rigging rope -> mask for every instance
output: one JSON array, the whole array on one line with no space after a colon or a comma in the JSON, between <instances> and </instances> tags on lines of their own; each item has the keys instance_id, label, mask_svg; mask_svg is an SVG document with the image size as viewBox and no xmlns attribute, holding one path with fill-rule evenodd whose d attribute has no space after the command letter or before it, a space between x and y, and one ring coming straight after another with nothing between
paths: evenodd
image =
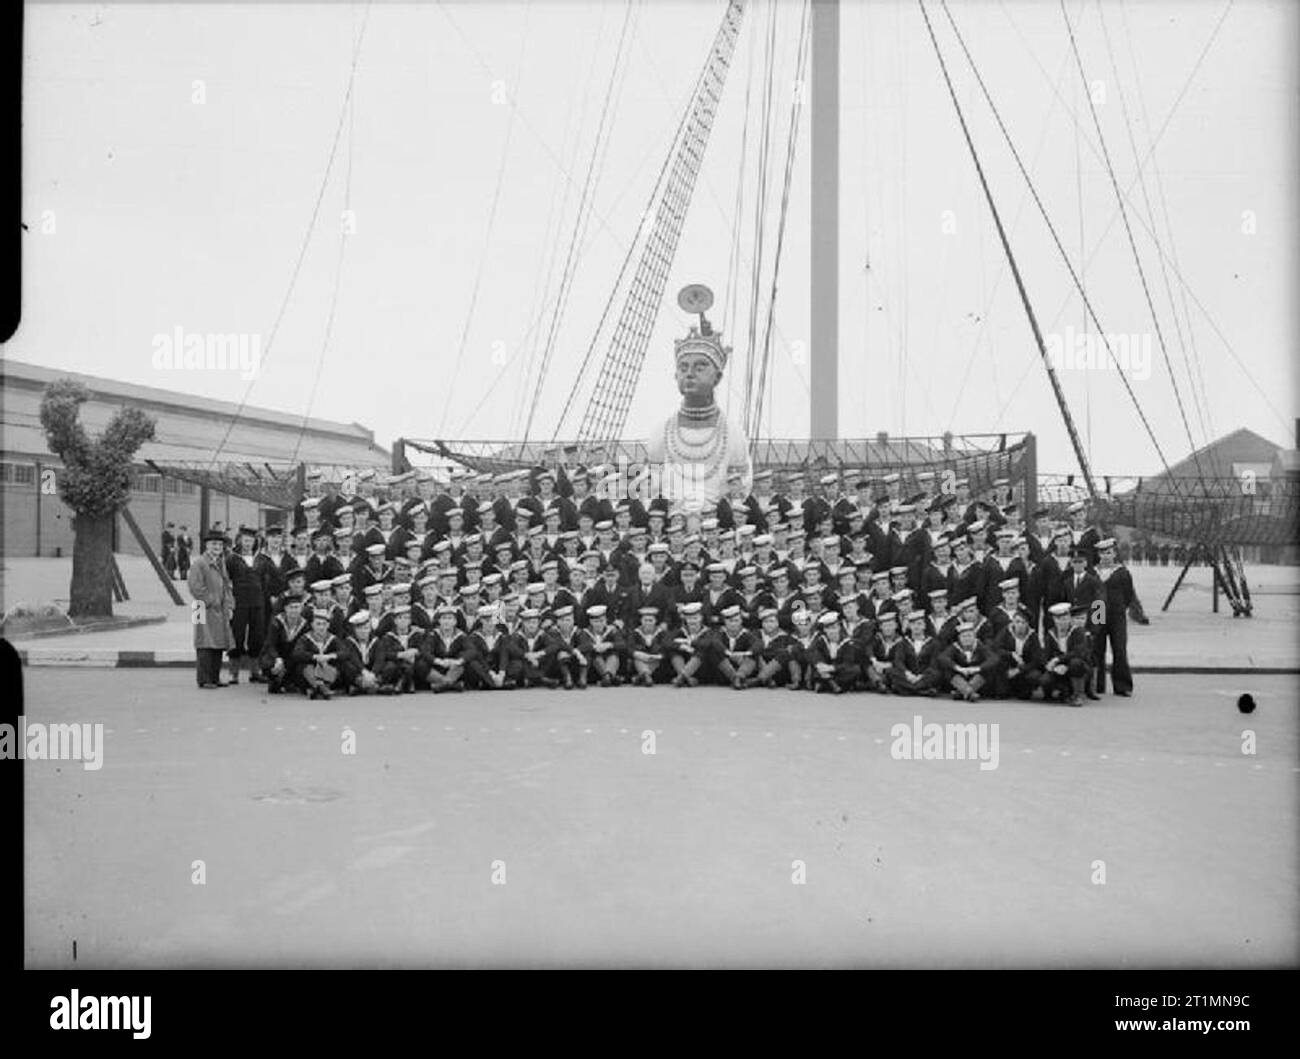
<instances>
[{"instance_id":1,"label":"rigging rope","mask_svg":"<svg viewBox=\"0 0 1300 1059\"><path fill-rule=\"evenodd\" d=\"M747 402L743 424L746 436L750 437L751 456L755 448L757 429L750 433L751 422L756 429L761 419L771 356L771 343L780 268L801 113L805 106L797 94L791 103L781 205L774 252L772 278L769 296L760 372L757 385L757 396L752 408ZM810 9L810 0L804 1L797 51L795 84L803 87L806 74Z\"/></svg>"},{"instance_id":2,"label":"rigging rope","mask_svg":"<svg viewBox=\"0 0 1300 1059\"><path fill-rule=\"evenodd\" d=\"M323 173L307 227L291 275L289 283L272 326L260 364L264 368L272 350L294 289L313 235L343 129L344 120L348 113L363 41L365 36L370 10L370 0L367 0L361 27L354 45L347 83ZM209 472L215 466L229 439L237 422L241 419L259 372L250 379L241 399L208 465Z\"/></svg>"},{"instance_id":3,"label":"rigging rope","mask_svg":"<svg viewBox=\"0 0 1300 1059\"><path fill-rule=\"evenodd\" d=\"M944 77L948 90L996 227L1041 357L1047 370L1084 478L1091 496L1096 496L1096 489L1088 463L1059 383L1048 357L1041 331L1028 296L1018 267L967 125L936 36L923 0L917 0Z\"/></svg>"},{"instance_id":4,"label":"rigging rope","mask_svg":"<svg viewBox=\"0 0 1300 1059\"><path fill-rule=\"evenodd\" d=\"M1124 203L1124 197L1119 186L1100 124L1095 105L1090 102L1089 109L1101 148L1105 165L1117 200L1117 204L1137 270L1144 296L1170 378L1179 411L1197 468L1198 478L1203 480L1204 474L1176 376L1174 372L1158 317L1155 310L1150 290ZM1064 0L1060 0L1060 7L1065 20L1072 50L1082 83L1087 86L1087 78L1073 29L1065 9ZM1110 354L1110 342L1106 340L1106 348ZM1124 378L1124 373L1121 369L1119 377Z\"/></svg>"},{"instance_id":5,"label":"rigging rope","mask_svg":"<svg viewBox=\"0 0 1300 1059\"><path fill-rule=\"evenodd\" d=\"M451 376L446 388L446 396L438 429L439 435L443 432L456 388L476 308L478 297L492 239L517 111L510 108L490 206L488 220L466 314ZM515 76L508 90L518 94L522 79L523 64L528 42L528 23L531 12L532 0L528 0L518 54L515 66Z\"/></svg>"},{"instance_id":6,"label":"rigging rope","mask_svg":"<svg viewBox=\"0 0 1300 1059\"><path fill-rule=\"evenodd\" d=\"M561 273L560 292L557 298L532 400L522 438L527 442L543 389L576 270L575 252L586 228L588 196L594 198L594 185L599 183L598 171L603 170L602 143L605 139L610 106L615 95L614 88L623 60L623 50L633 9L632 0L628 0L607 88L604 94L600 115L574 221L574 226Z\"/></svg>"},{"instance_id":7,"label":"rigging rope","mask_svg":"<svg viewBox=\"0 0 1300 1059\"><path fill-rule=\"evenodd\" d=\"M994 102L955 22L945 0L940 0L941 5L999 128L1063 261L1072 281L1109 352L1109 341L1105 338L1106 332L1100 323L1084 288L1052 223ZM1067 407L1057 378L1041 342L1041 336L1035 320L1035 333L1040 345L1040 353L1049 373L1049 378L1066 422L1066 426L1081 462L1081 469L1089 483L1090 493L1095 496L1095 488L1092 484L1090 472L1086 470L1087 462ZM1120 371L1119 377L1134 405L1152 443L1164 466L1168 469L1168 463L1143 409L1124 373ZM1028 302L1021 285L1022 301ZM923 4L923 0L918 0L918 4ZM1017 271L1013 263L1013 271Z\"/></svg>"},{"instance_id":8,"label":"rigging rope","mask_svg":"<svg viewBox=\"0 0 1300 1059\"><path fill-rule=\"evenodd\" d=\"M296 464L317 394L326 355L332 335L336 309L339 297L344 256L349 237L346 223L341 223L339 248L335 268L333 285L321 348L317 361L310 392L290 461ZM354 138L355 93L349 103L347 162L343 200L345 210L350 207L351 197Z\"/></svg>"}]
</instances>

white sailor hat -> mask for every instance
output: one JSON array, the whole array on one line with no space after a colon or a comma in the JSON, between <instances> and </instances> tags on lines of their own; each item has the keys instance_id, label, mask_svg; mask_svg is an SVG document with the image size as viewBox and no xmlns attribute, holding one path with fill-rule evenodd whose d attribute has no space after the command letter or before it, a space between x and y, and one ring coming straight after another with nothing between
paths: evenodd
<instances>
[{"instance_id":1,"label":"white sailor hat","mask_svg":"<svg viewBox=\"0 0 1300 1059\"><path fill-rule=\"evenodd\" d=\"M411 604L397 604L391 608L390 613L395 616L405 615L409 615L411 611Z\"/></svg>"},{"instance_id":2,"label":"white sailor hat","mask_svg":"<svg viewBox=\"0 0 1300 1059\"><path fill-rule=\"evenodd\" d=\"M819 624L824 627L838 624L840 620L839 614L834 611L827 611L816 618Z\"/></svg>"},{"instance_id":3,"label":"white sailor hat","mask_svg":"<svg viewBox=\"0 0 1300 1059\"><path fill-rule=\"evenodd\" d=\"M437 570L437 575L439 579L454 578L458 577L458 572L455 567L439 567Z\"/></svg>"},{"instance_id":4,"label":"white sailor hat","mask_svg":"<svg viewBox=\"0 0 1300 1059\"><path fill-rule=\"evenodd\" d=\"M942 599L946 600L948 595L948 590L940 588L929 591L928 594L929 598L934 599Z\"/></svg>"},{"instance_id":5,"label":"white sailor hat","mask_svg":"<svg viewBox=\"0 0 1300 1059\"><path fill-rule=\"evenodd\" d=\"M904 565L900 565L898 566L894 566L889 568L888 572L890 576L906 575L908 572L908 567Z\"/></svg>"},{"instance_id":6,"label":"white sailor hat","mask_svg":"<svg viewBox=\"0 0 1300 1059\"><path fill-rule=\"evenodd\" d=\"M1067 601L1055 603L1049 607L1049 613L1055 617L1069 616L1071 611L1071 604Z\"/></svg>"},{"instance_id":7,"label":"white sailor hat","mask_svg":"<svg viewBox=\"0 0 1300 1059\"><path fill-rule=\"evenodd\" d=\"M751 576L756 576L758 572L758 567L752 564L748 564L740 567L735 572L736 576L743 578Z\"/></svg>"},{"instance_id":8,"label":"white sailor hat","mask_svg":"<svg viewBox=\"0 0 1300 1059\"><path fill-rule=\"evenodd\" d=\"M1113 538L1104 538L1096 542L1096 549L1099 551L1104 551L1114 549L1116 546L1116 540Z\"/></svg>"},{"instance_id":9,"label":"white sailor hat","mask_svg":"<svg viewBox=\"0 0 1300 1059\"><path fill-rule=\"evenodd\" d=\"M1072 514L1085 511L1087 506L1084 501L1080 500L1072 503L1067 508L1067 513Z\"/></svg>"},{"instance_id":10,"label":"white sailor hat","mask_svg":"<svg viewBox=\"0 0 1300 1059\"><path fill-rule=\"evenodd\" d=\"M825 485L833 485L837 483L839 478L838 473L834 472L830 472L822 475L819 479L820 484Z\"/></svg>"},{"instance_id":11,"label":"white sailor hat","mask_svg":"<svg viewBox=\"0 0 1300 1059\"><path fill-rule=\"evenodd\" d=\"M718 562L710 562L705 568L709 574L720 573L726 574L727 570L725 564Z\"/></svg>"},{"instance_id":12,"label":"white sailor hat","mask_svg":"<svg viewBox=\"0 0 1300 1059\"><path fill-rule=\"evenodd\" d=\"M760 534L756 534L753 540L754 546L759 547L769 545L772 543L772 537L770 533L762 533Z\"/></svg>"},{"instance_id":13,"label":"white sailor hat","mask_svg":"<svg viewBox=\"0 0 1300 1059\"><path fill-rule=\"evenodd\" d=\"M373 597L379 595L383 590L385 586L381 583L376 583L364 587L362 591L364 596Z\"/></svg>"},{"instance_id":14,"label":"white sailor hat","mask_svg":"<svg viewBox=\"0 0 1300 1059\"><path fill-rule=\"evenodd\" d=\"M904 588L892 594L891 599L896 603L911 599L912 593L910 589Z\"/></svg>"},{"instance_id":15,"label":"white sailor hat","mask_svg":"<svg viewBox=\"0 0 1300 1059\"><path fill-rule=\"evenodd\" d=\"M779 612L777 608L773 607L763 607L758 612L758 616L760 620L765 620L770 617L775 618L779 616Z\"/></svg>"},{"instance_id":16,"label":"white sailor hat","mask_svg":"<svg viewBox=\"0 0 1300 1059\"><path fill-rule=\"evenodd\" d=\"M741 616L741 607L737 604L733 604L723 608L720 612L721 617L725 619L735 618Z\"/></svg>"},{"instance_id":17,"label":"white sailor hat","mask_svg":"<svg viewBox=\"0 0 1300 1059\"><path fill-rule=\"evenodd\" d=\"M840 548L841 542L839 535L830 535L825 537L821 538L821 542L822 546L827 548L832 547Z\"/></svg>"},{"instance_id":18,"label":"white sailor hat","mask_svg":"<svg viewBox=\"0 0 1300 1059\"><path fill-rule=\"evenodd\" d=\"M871 579L872 582L886 582L889 578L889 572L884 570L872 572Z\"/></svg>"},{"instance_id":19,"label":"white sailor hat","mask_svg":"<svg viewBox=\"0 0 1300 1059\"><path fill-rule=\"evenodd\" d=\"M411 593L412 585L408 582L400 582L392 584L392 591L394 595L404 594L408 595Z\"/></svg>"},{"instance_id":20,"label":"white sailor hat","mask_svg":"<svg viewBox=\"0 0 1300 1059\"><path fill-rule=\"evenodd\" d=\"M333 583L331 579L321 579L312 583L311 588L312 592L331 592Z\"/></svg>"},{"instance_id":21,"label":"white sailor hat","mask_svg":"<svg viewBox=\"0 0 1300 1059\"><path fill-rule=\"evenodd\" d=\"M368 609L360 609L351 616L348 620L351 625L356 626L368 625L371 619L371 615Z\"/></svg>"},{"instance_id":22,"label":"white sailor hat","mask_svg":"<svg viewBox=\"0 0 1300 1059\"><path fill-rule=\"evenodd\" d=\"M482 584L489 587L499 584L503 579L502 574L495 571L486 575L482 579Z\"/></svg>"},{"instance_id":23,"label":"white sailor hat","mask_svg":"<svg viewBox=\"0 0 1300 1059\"><path fill-rule=\"evenodd\" d=\"M587 608L586 613L589 618L601 618L605 617L607 610L606 605L598 604Z\"/></svg>"},{"instance_id":24,"label":"white sailor hat","mask_svg":"<svg viewBox=\"0 0 1300 1059\"><path fill-rule=\"evenodd\" d=\"M717 518L705 518L700 522L700 527L703 532L710 532L718 529L719 525Z\"/></svg>"},{"instance_id":25,"label":"white sailor hat","mask_svg":"<svg viewBox=\"0 0 1300 1059\"><path fill-rule=\"evenodd\" d=\"M373 556L379 555L383 555L386 550L386 546L381 543L370 544L366 549L367 553Z\"/></svg>"},{"instance_id":26,"label":"white sailor hat","mask_svg":"<svg viewBox=\"0 0 1300 1059\"><path fill-rule=\"evenodd\" d=\"M436 586L437 582L439 578L437 574L429 574L419 579L417 583L419 587L423 588Z\"/></svg>"},{"instance_id":27,"label":"white sailor hat","mask_svg":"<svg viewBox=\"0 0 1300 1059\"><path fill-rule=\"evenodd\" d=\"M529 582L526 587L526 592L531 595L540 594L544 593L546 590L546 585L542 582Z\"/></svg>"},{"instance_id":28,"label":"white sailor hat","mask_svg":"<svg viewBox=\"0 0 1300 1059\"><path fill-rule=\"evenodd\" d=\"M653 616L657 618L659 613L659 608L655 606L642 606L638 608L638 612L641 617Z\"/></svg>"},{"instance_id":29,"label":"white sailor hat","mask_svg":"<svg viewBox=\"0 0 1300 1059\"><path fill-rule=\"evenodd\" d=\"M919 620L924 620L926 617L924 610L914 609L907 614L905 620L909 623Z\"/></svg>"},{"instance_id":30,"label":"white sailor hat","mask_svg":"<svg viewBox=\"0 0 1300 1059\"><path fill-rule=\"evenodd\" d=\"M754 472L752 479L755 482L771 480L773 473L771 469L761 469Z\"/></svg>"},{"instance_id":31,"label":"white sailor hat","mask_svg":"<svg viewBox=\"0 0 1300 1059\"><path fill-rule=\"evenodd\" d=\"M917 474L916 478L918 482L927 481L932 481L935 477L935 473L932 471L922 471Z\"/></svg>"},{"instance_id":32,"label":"white sailor hat","mask_svg":"<svg viewBox=\"0 0 1300 1059\"><path fill-rule=\"evenodd\" d=\"M962 600L956 605L955 609L959 611L965 610L972 607L976 607L978 603L977 597L971 596Z\"/></svg>"},{"instance_id":33,"label":"white sailor hat","mask_svg":"<svg viewBox=\"0 0 1300 1059\"><path fill-rule=\"evenodd\" d=\"M662 541L657 541L650 544L648 548L648 553L652 555L661 554L666 554L670 551L667 543Z\"/></svg>"},{"instance_id":34,"label":"white sailor hat","mask_svg":"<svg viewBox=\"0 0 1300 1059\"><path fill-rule=\"evenodd\" d=\"M739 537L753 537L757 531L757 527L751 523L747 523L737 528L736 532Z\"/></svg>"},{"instance_id":35,"label":"white sailor hat","mask_svg":"<svg viewBox=\"0 0 1300 1059\"><path fill-rule=\"evenodd\" d=\"M533 607L525 607L519 611L519 617L523 620L537 619L541 617L541 611Z\"/></svg>"},{"instance_id":36,"label":"white sailor hat","mask_svg":"<svg viewBox=\"0 0 1300 1059\"><path fill-rule=\"evenodd\" d=\"M801 607L792 611L791 619L794 624L803 626L809 624L813 621L813 617L810 611L805 608Z\"/></svg>"},{"instance_id":37,"label":"white sailor hat","mask_svg":"<svg viewBox=\"0 0 1300 1059\"><path fill-rule=\"evenodd\" d=\"M971 632L975 632L976 626L974 622L960 622L957 627L957 633Z\"/></svg>"},{"instance_id":38,"label":"white sailor hat","mask_svg":"<svg viewBox=\"0 0 1300 1059\"><path fill-rule=\"evenodd\" d=\"M1018 589L1020 586L1019 578L1014 577L1003 579L998 582L999 587L1003 592L1011 589Z\"/></svg>"},{"instance_id":39,"label":"white sailor hat","mask_svg":"<svg viewBox=\"0 0 1300 1059\"><path fill-rule=\"evenodd\" d=\"M679 605L677 609L683 615L695 615L700 613L702 609L702 603L699 601L690 601ZM643 614L646 608L642 608Z\"/></svg>"},{"instance_id":40,"label":"white sailor hat","mask_svg":"<svg viewBox=\"0 0 1300 1059\"><path fill-rule=\"evenodd\" d=\"M320 502L320 498L312 497L306 497L301 502L301 506L305 509L312 509L318 506Z\"/></svg>"},{"instance_id":41,"label":"white sailor hat","mask_svg":"<svg viewBox=\"0 0 1300 1059\"><path fill-rule=\"evenodd\" d=\"M894 610L887 610L880 613L877 617L877 621L882 624L886 622L897 622L899 618L898 612Z\"/></svg>"},{"instance_id":42,"label":"white sailor hat","mask_svg":"<svg viewBox=\"0 0 1300 1059\"><path fill-rule=\"evenodd\" d=\"M567 604L556 608L552 612L555 617L560 618L573 616L574 610L573 606Z\"/></svg>"}]
</instances>

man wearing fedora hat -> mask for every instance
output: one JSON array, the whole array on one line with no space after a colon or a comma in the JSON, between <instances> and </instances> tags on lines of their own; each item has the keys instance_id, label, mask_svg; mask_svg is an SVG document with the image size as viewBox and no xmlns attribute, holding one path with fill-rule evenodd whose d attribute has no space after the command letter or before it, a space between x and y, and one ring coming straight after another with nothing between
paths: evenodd
<instances>
[{"instance_id":1,"label":"man wearing fedora hat","mask_svg":"<svg viewBox=\"0 0 1300 1059\"><path fill-rule=\"evenodd\" d=\"M198 687L208 689L224 686L220 679L221 656L224 651L235 648L235 641L230 623L235 611L235 599L224 556L226 539L220 530L212 529L204 533L202 540L203 551L196 557L189 569L187 584L194 601L191 614L196 655L196 674Z\"/></svg>"}]
</instances>

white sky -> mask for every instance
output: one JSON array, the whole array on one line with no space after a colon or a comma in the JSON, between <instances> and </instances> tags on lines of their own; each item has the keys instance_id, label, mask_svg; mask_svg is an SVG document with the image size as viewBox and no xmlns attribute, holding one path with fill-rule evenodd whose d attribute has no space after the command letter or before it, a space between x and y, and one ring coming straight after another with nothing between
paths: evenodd
<instances>
[{"instance_id":1,"label":"white sky","mask_svg":"<svg viewBox=\"0 0 1300 1059\"><path fill-rule=\"evenodd\" d=\"M352 102L300 275L274 343L265 351L321 187L364 4L28 5L26 34L24 323L5 353L26 361L280 409L367 424L385 445L395 437L517 438L523 434L558 275L627 7L621 0L532 3L375 4L368 14ZM1119 94L1144 157L1226 6L1222 1L1066 3L1089 77L1107 90L1098 113L1140 250L1197 443L1245 425L1284 445L1293 444L1296 257L1296 6L1284 1L1236 0L1143 173L1163 248L1237 354L1239 365L1193 303L1189 312L1203 380L1193 394L1155 250ZM1040 436L1040 471L1077 469L915 2L844 0L842 19L840 435L1034 430ZM1107 332L1153 333L1081 88L1057 3L952 3L956 20L1076 266L1085 244L1087 288ZM725 5L720 0L633 5L594 207L530 435L550 438ZM759 94L768 0L750 5L626 433L638 437L675 405L670 341L688 322L674 302L680 285L704 281L725 303L747 81ZM928 6L1044 331L1085 328L1084 313L938 5ZM761 434L799 438L808 432L807 364L795 362L808 333L809 161L805 111L782 268L770 417ZM1160 464L1115 373L1063 373L1063 383L1097 473L1149 474ZM189 332L260 333L265 363L251 387L236 374L155 370L152 338L179 325ZM1189 450L1159 346L1152 337L1154 373L1132 384L1171 463ZM779 0L773 195L778 196L801 6ZM756 127L751 122L743 255L732 294L747 313ZM727 380L738 415L747 338L725 319L736 353ZM330 342L323 348L347 206L357 230L346 238ZM502 187L490 239L487 225L507 139ZM513 109L493 102L493 81L504 81ZM575 436L586 389L560 435ZM205 82L206 103L192 103L194 81ZM1257 218L1255 234L1242 233L1245 210ZM1120 71L1113 77L1102 20Z\"/></svg>"}]
</instances>

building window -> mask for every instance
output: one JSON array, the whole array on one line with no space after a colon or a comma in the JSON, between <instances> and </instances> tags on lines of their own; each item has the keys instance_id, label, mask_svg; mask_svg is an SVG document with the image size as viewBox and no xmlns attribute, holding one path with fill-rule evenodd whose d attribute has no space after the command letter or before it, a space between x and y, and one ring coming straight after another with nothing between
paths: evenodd
<instances>
[{"instance_id":1,"label":"building window","mask_svg":"<svg viewBox=\"0 0 1300 1059\"><path fill-rule=\"evenodd\" d=\"M136 477L134 489L141 492L150 493L157 493L161 491L161 480L159 475L155 474L141 474Z\"/></svg>"},{"instance_id":2,"label":"building window","mask_svg":"<svg viewBox=\"0 0 1300 1059\"><path fill-rule=\"evenodd\" d=\"M30 464L4 464L3 481L12 481L16 484L25 485L33 485L35 480L35 466Z\"/></svg>"}]
</instances>

